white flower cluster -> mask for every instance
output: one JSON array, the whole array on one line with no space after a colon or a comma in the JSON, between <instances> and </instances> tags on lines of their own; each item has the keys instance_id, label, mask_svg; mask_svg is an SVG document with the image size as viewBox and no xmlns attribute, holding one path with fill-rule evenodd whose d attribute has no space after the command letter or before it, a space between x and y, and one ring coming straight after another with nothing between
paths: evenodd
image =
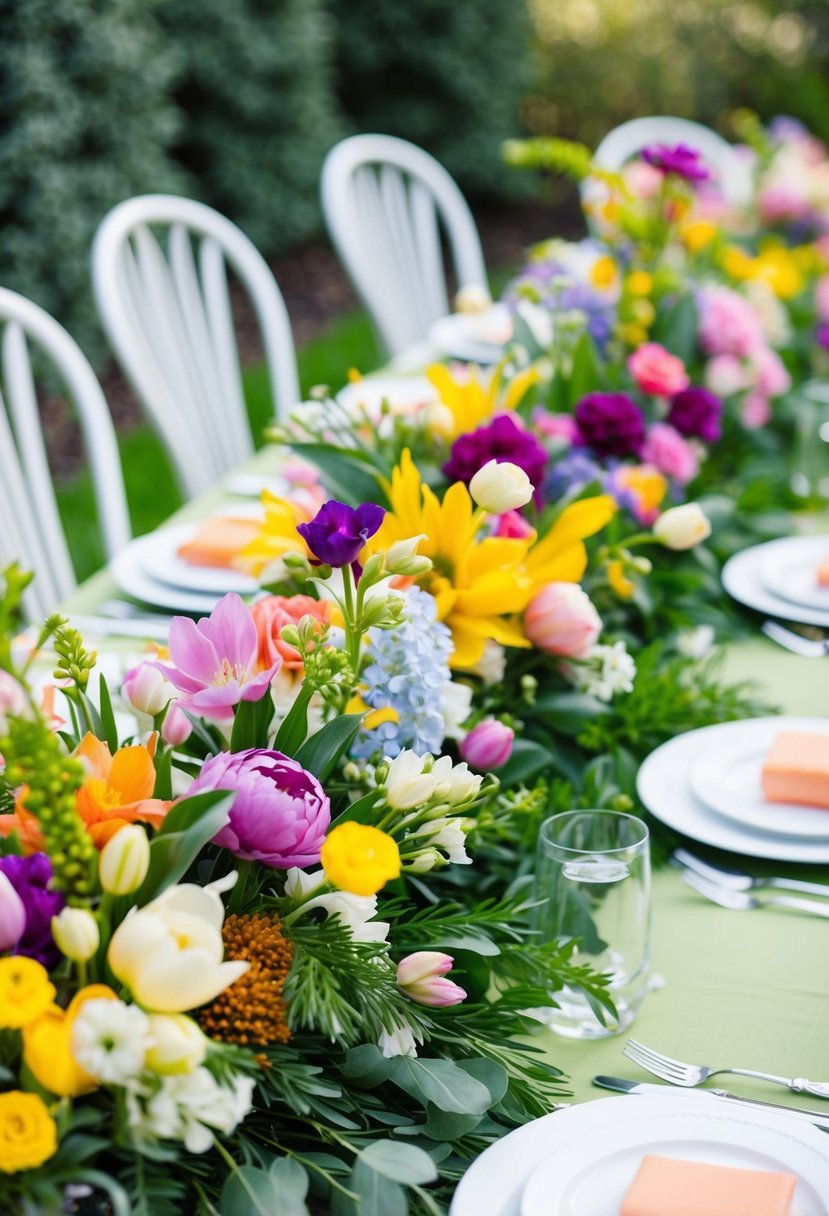
<instances>
[{"instance_id":1,"label":"white flower cluster","mask_svg":"<svg viewBox=\"0 0 829 1216\"><path fill-rule=\"evenodd\" d=\"M591 648L584 662L568 665L567 675L579 690L603 702L610 702L616 694L632 692L636 671L635 659L627 652L624 641L617 641L611 645L597 644Z\"/></svg>"},{"instance_id":2,"label":"white flower cluster","mask_svg":"<svg viewBox=\"0 0 829 1216\"><path fill-rule=\"evenodd\" d=\"M378 901L376 895L364 896L341 891L329 891L313 897L312 892L326 883L324 871L320 870L310 873L297 868L292 868L288 871L285 883L285 895L302 905L303 914L315 908L320 908L329 916L338 916L341 922L350 930L353 941L385 943L390 929L390 923L372 920L376 914Z\"/></svg>"}]
</instances>

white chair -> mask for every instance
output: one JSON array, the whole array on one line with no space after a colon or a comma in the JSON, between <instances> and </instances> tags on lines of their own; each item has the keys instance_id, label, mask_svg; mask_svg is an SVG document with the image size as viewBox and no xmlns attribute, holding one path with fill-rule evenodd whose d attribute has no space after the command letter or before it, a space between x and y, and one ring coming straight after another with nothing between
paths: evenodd
<instances>
[{"instance_id":1,"label":"white chair","mask_svg":"<svg viewBox=\"0 0 829 1216\"><path fill-rule=\"evenodd\" d=\"M330 151L323 166L321 182L322 210L331 239L358 293L369 312L386 352L395 357L425 338L431 323L450 312L440 237L441 226L448 240L458 286L488 286L479 236L469 207L452 177L430 154L408 142L388 135L364 134L345 139Z\"/></svg>"},{"instance_id":2,"label":"white chair","mask_svg":"<svg viewBox=\"0 0 829 1216\"><path fill-rule=\"evenodd\" d=\"M276 416L285 416L300 400L294 344L284 301L266 261L239 228L211 208L184 197L151 194L123 201L108 214L97 231L92 252L93 287L102 324L115 354L169 452L185 493L191 497L209 489L217 479L252 453L253 447L245 405L227 278L227 266L233 270L252 301L261 332ZM168 229L166 256L150 227Z\"/></svg>"},{"instance_id":3,"label":"white chair","mask_svg":"<svg viewBox=\"0 0 829 1216\"><path fill-rule=\"evenodd\" d=\"M36 577L26 596L27 615L34 620L49 614L71 593L76 582L48 468L28 343L38 347L54 367L78 413L90 466L99 522L107 554L111 557L130 540L130 526L117 442L107 404L93 370L74 340L51 316L28 299L0 287L0 539L0 560L5 564L16 559L23 568L32 570Z\"/></svg>"},{"instance_id":4,"label":"white chair","mask_svg":"<svg viewBox=\"0 0 829 1216\"><path fill-rule=\"evenodd\" d=\"M733 146L708 127L686 119L667 116L649 116L628 121L608 133L598 146L593 159L596 166L614 173L649 145L660 143L673 146L683 143L699 151L707 165L716 173L719 187L726 201L734 207L741 208L749 204L753 190L750 168Z\"/></svg>"}]
</instances>

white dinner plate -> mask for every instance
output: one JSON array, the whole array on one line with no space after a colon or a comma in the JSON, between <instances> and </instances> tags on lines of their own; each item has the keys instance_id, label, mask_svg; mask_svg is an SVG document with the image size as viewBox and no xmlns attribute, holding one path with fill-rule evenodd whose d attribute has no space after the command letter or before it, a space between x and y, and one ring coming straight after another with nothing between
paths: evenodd
<instances>
[{"instance_id":1,"label":"white dinner plate","mask_svg":"<svg viewBox=\"0 0 829 1216\"><path fill-rule=\"evenodd\" d=\"M415 414L421 407L438 400L437 390L426 376L379 376L370 376L348 384L336 394L336 400L350 412L358 409L372 419L379 420L381 404L387 400L393 414Z\"/></svg>"},{"instance_id":2,"label":"white dinner plate","mask_svg":"<svg viewBox=\"0 0 829 1216\"><path fill-rule=\"evenodd\" d=\"M110 573L120 589L139 601L174 612L209 615L224 592L211 593L171 586L155 578L146 571L145 560L153 551L166 529L161 529L130 541L110 562Z\"/></svg>"},{"instance_id":3,"label":"white dinner plate","mask_svg":"<svg viewBox=\"0 0 829 1216\"><path fill-rule=\"evenodd\" d=\"M716 1098L698 1091L674 1092L661 1095L634 1095L613 1097L586 1102L550 1114L516 1129L491 1146L470 1166L455 1192L450 1209L450 1216L521 1216L522 1192L533 1173L550 1155L567 1146L592 1142L595 1129L608 1122L624 1124L633 1117L683 1115L699 1103L712 1107L712 1114L721 1109ZM829 1136L805 1122L786 1120L782 1130L791 1135L794 1147L803 1146L804 1153L787 1157L787 1169L798 1171L800 1158L821 1161L829 1170ZM745 1123L760 1128L780 1129L786 1118L763 1111L746 1108L740 1112ZM555 1209L548 1207L548 1216L553 1216Z\"/></svg>"},{"instance_id":4,"label":"white dinner plate","mask_svg":"<svg viewBox=\"0 0 829 1216\"><path fill-rule=\"evenodd\" d=\"M721 742L710 744L691 766L689 778L693 793L715 812L748 828L793 837L829 841L829 810L790 803L769 803L764 798L761 782L762 764L781 729L776 720L770 720L763 726L754 721L726 723ZM829 752L829 721L824 721L817 731L825 736L826 746Z\"/></svg>"},{"instance_id":5,"label":"white dinner plate","mask_svg":"<svg viewBox=\"0 0 829 1216\"><path fill-rule=\"evenodd\" d=\"M799 607L812 608L829 613L829 587L820 587L817 583L817 569L829 556L829 535L814 536L794 536L775 543L775 547L764 560L761 570L761 578L767 590Z\"/></svg>"},{"instance_id":6,"label":"white dinner plate","mask_svg":"<svg viewBox=\"0 0 829 1216\"><path fill-rule=\"evenodd\" d=\"M809 605L797 604L768 588L764 580L764 572L767 562L776 560L777 555L785 554L792 541L802 539L816 540L818 538L786 538L749 547L726 561L722 574L722 580L725 590L737 601L759 612L782 619L829 628L829 607L823 609Z\"/></svg>"},{"instance_id":7,"label":"white dinner plate","mask_svg":"<svg viewBox=\"0 0 829 1216\"><path fill-rule=\"evenodd\" d=\"M587 1137L559 1145L533 1172L522 1195L521 1216L608 1216L618 1212L645 1154L748 1170L791 1173L798 1179L790 1216L828 1216L823 1196L829 1196L829 1144L814 1145L810 1137L822 1135L816 1129L781 1116L764 1126L723 1102L658 1098L650 1109L639 1108L636 1097L623 1110L620 1102L594 1103L604 1107Z\"/></svg>"},{"instance_id":8,"label":"white dinner plate","mask_svg":"<svg viewBox=\"0 0 829 1216\"><path fill-rule=\"evenodd\" d=\"M429 331L429 340L448 357L483 364L495 363L502 357L506 344L511 340L513 331L512 317L504 304L495 304L484 313L470 314L453 313L434 322Z\"/></svg>"},{"instance_id":9,"label":"white dinner plate","mask_svg":"<svg viewBox=\"0 0 829 1216\"><path fill-rule=\"evenodd\" d=\"M208 521L197 524L185 524L161 529L154 533L154 544L142 550L139 559L144 572L156 581L175 588L218 596L232 591L242 595L255 593L258 589L258 583L253 577L241 571L227 568L218 568L195 565L186 561L179 556L179 549L197 535Z\"/></svg>"},{"instance_id":10,"label":"white dinner plate","mask_svg":"<svg viewBox=\"0 0 829 1216\"><path fill-rule=\"evenodd\" d=\"M725 723L678 735L659 747L646 758L638 772L636 789L643 804L656 818L687 837L712 846L747 856L820 865L829 863L829 841L804 839L786 835L772 835L723 818L698 798L690 787L690 771L702 752L726 739L733 723ZM752 719L740 724L773 725L778 730L827 730L828 719L779 717Z\"/></svg>"}]
</instances>

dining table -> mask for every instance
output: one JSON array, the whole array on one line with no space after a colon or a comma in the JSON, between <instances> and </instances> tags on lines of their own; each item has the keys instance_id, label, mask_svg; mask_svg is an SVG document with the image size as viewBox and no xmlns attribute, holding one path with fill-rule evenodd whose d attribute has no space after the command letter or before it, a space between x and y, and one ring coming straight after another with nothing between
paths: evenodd
<instances>
[{"instance_id":1,"label":"dining table","mask_svg":"<svg viewBox=\"0 0 829 1216\"><path fill-rule=\"evenodd\" d=\"M677 1059L699 1064L740 1067L829 1082L829 920L774 906L739 912L712 904L686 884L678 869L666 863L655 865L652 882L652 950L653 984L630 1031L637 1039ZM750 637L724 645L720 677L725 683L752 682L758 694L785 714L829 718L829 659L806 658L790 653L760 634L759 619ZM573 1095L565 1101L579 1103L609 1095L592 1084L596 1075L607 1074L639 1081L655 1080L621 1055L626 1034L591 1040L565 1038L542 1026L529 1041L565 1075L561 1086ZM229 477L178 510L164 526L199 521L230 504L227 486L241 472L265 479L279 470L280 450L274 446L262 449ZM755 860L726 854L689 840L686 847L706 860L763 875L779 875L829 883L829 867ZM105 567L81 584L61 607L70 618L97 616L112 600L129 601ZM759 1099L796 1104L829 1113L829 1102L746 1077L723 1077L718 1080L734 1092ZM119 639L117 620L95 641L100 650L137 650L137 641Z\"/></svg>"}]
</instances>

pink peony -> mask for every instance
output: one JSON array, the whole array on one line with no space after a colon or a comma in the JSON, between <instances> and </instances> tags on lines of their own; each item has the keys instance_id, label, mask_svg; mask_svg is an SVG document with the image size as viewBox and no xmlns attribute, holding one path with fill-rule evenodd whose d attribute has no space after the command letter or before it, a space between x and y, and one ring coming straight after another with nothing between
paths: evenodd
<instances>
[{"instance_id":1,"label":"pink peony","mask_svg":"<svg viewBox=\"0 0 829 1216\"><path fill-rule=\"evenodd\" d=\"M748 387L751 378L743 362L735 356L728 354L715 355L707 364L704 373L705 386L712 392L721 397L728 397Z\"/></svg>"},{"instance_id":2,"label":"pink peony","mask_svg":"<svg viewBox=\"0 0 829 1216\"><path fill-rule=\"evenodd\" d=\"M808 216L810 208L809 201L805 191L796 184L780 182L764 186L758 193L758 205L760 216L764 223L771 224L783 221L800 219Z\"/></svg>"},{"instance_id":3,"label":"pink peony","mask_svg":"<svg viewBox=\"0 0 829 1216\"><path fill-rule=\"evenodd\" d=\"M768 347L762 347L753 357L753 364L755 375L755 388L758 395L765 398L775 397L787 391L791 386L791 377L780 357L777 353Z\"/></svg>"},{"instance_id":4,"label":"pink peony","mask_svg":"<svg viewBox=\"0 0 829 1216\"><path fill-rule=\"evenodd\" d=\"M636 384L641 391L655 396L668 397L686 388L690 381L683 361L658 343L649 342L643 344L628 357L627 366Z\"/></svg>"},{"instance_id":5,"label":"pink peony","mask_svg":"<svg viewBox=\"0 0 829 1216\"><path fill-rule=\"evenodd\" d=\"M663 180L663 176L658 169L642 160L631 160L623 167L621 174L625 185L634 197L642 200L652 198L659 192Z\"/></svg>"},{"instance_id":6,"label":"pink peony","mask_svg":"<svg viewBox=\"0 0 829 1216\"><path fill-rule=\"evenodd\" d=\"M727 286L706 287L700 294L698 301L700 310L699 341L705 353L732 355L740 358L749 357L765 344L761 323L755 312L744 298Z\"/></svg>"},{"instance_id":7,"label":"pink peony","mask_svg":"<svg viewBox=\"0 0 829 1216\"><path fill-rule=\"evenodd\" d=\"M772 415L772 411L769 401L758 393L751 393L746 395L741 407L740 415L744 426L750 429L760 429L768 423Z\"/></svg>"},{"instance_id":8,"label":"pink peony","mask_svg":"<svg viewBox=\"0 0 829 1216\"><path fill-rule=\"evenodd\" d=\"M577 442L579 438L579 431L574 417L569 414L562 414L550 412L539 406L533 413L532 418L533 425L538 432L548 438L559 439L571 445Z\"/></svg>"},{"instance_id":9,"label":"pink peony","mask_svg":"<svg viewBox=\"0 0 829 1216\"><path fill-rule=\"evenodd\" d=\"M647 435L643 452L643 459L654 466L665 475L673 478L683 486L696 477L699 467L698 459L687 441L674 427L667 423L656 423L650 429Z\"/></svg>"},{"instance_id":10,"label":"pink peony","mask_svg":"<svg viewBox=\"0 0 829 1216\"><path fill-rule=\"evenodd\" d=\"M602 622L591 600L577 583L555 582L543 587L531 601L524 613L524 630L527 637L536 647L548 653L573 658L584 658L601 633Z\"/></svg>"}]
</instances>

